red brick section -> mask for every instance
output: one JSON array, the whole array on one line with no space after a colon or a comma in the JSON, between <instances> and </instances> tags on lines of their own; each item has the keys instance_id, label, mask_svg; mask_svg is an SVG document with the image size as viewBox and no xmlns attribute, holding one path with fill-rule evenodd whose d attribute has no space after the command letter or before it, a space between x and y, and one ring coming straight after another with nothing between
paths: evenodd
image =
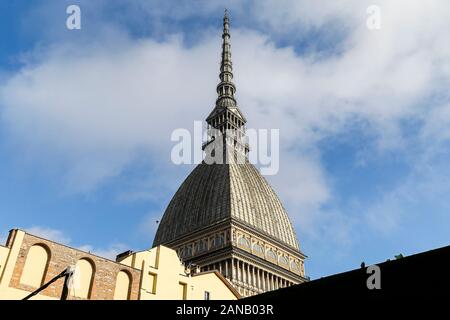
<instances>
[{"instance_id":1,"label":"red brick section","mask_svg":"<svg viewBox=\"0 0 450 320\"><path fill-rule=\"evenodd\" d=\"M130 294L130 300L137 300L139 293L141 271L104 258L99 257L76 249L28 234L26 234L23 241L10 283L10 287L16 288L32 292L37 289L26 285L20 284L20 279L25 263L28 252L31 246L38 244L46 246L50 252L50 259L47 269L44 283L46 283L64 270L70 265L75 265L78 260L84 258L90 259L94 266L94 279L90 296L90 300L113 300L117 274L122 270L128 272L132 279L132 286ZM40 294L58 298L61 296L64 280L62 277L40 293ZM69 295L69 299L79 299Z\"/></svg>"}]
</instances>

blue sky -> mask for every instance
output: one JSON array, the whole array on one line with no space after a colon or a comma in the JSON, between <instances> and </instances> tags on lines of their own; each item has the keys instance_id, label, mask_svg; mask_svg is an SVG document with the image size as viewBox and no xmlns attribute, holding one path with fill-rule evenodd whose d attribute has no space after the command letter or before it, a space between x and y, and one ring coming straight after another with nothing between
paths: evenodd
<instances>
[{"instance_id":1,"label":"blue sky","mask_svg":"<svg viewBox=\"0 0 450 320\"><path fill-rule=\"evenodd\" d=\"M4 239L9 229L19 227L108 257L127 249L139 250L151 246L158 220L176 189L193 167L188 165L176 166L170 162L170 133L177 128L192 129L194 120L203 120L213 107L219 70L221 21L224 7L229 7L232 18L232 42L238 102L251 128L279 128L281 141L280 172L267 178L277 192L293 220L302 250L309 256L306 271L313 278L357 268L362 260L369 264L383 261L399 253L412 254L449 244L450 138L450 102L448 91L450 80L450 45L447 40L450 6L444 1L377 1L381 11L381 29L371 31L366 25L368 2L351 0L335 1L201 1L193 3L186 1L17 1L7 0L0 3L0 234ZM66 6L78 3L82 12L82 30L66 30Z\"/></svg>"}]
</instances>

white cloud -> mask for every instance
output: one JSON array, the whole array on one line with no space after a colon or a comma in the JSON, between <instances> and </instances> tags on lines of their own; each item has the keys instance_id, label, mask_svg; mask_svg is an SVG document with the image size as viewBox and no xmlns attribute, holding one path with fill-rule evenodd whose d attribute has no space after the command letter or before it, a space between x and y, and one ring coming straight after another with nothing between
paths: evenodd
<instances>
[{"instance_id":1,"label":"white cloud","mask_svg":"<svg viewBox=\"0 0 450 320\"><path fill-rule=\"evenodd\" d=\"M38 226L33 226L28 228L24 228L24 229L27 233L53 241L63 244L68 245L71 241L71 239L61 231L59 230L46 227Z\"/></svg>"},{"instance_id":2,"label":"white cloud","mask_svg":"<svg viewBox=\"0 0 450 320\"><path fill-rule=\"evenodd\" d=\"M188 125L183 119L185 111L195 115L200 106L208 104L208 96L212 101L214 87L209 95L201 91L211 78L202 66L207 63L212 66L216 56L207 53L215 52L207 45L191 50L184 49L176 38L166 43L161 44L150 41L129 43L112 54L108 49L92 49L88 55L78 56L79 51L84 49L66 47L50 54L47 60L36 66L27 67L11 79L1 90L4 123L9 127L14 137L24 144L24 148L33 150L35 155L42 155L46 162L49 157L64 167L66 181L72 190L88 191L107 178L118 175L121 171L138 153L151 151L159 159L168 159L167 151L170 147L170 132L175 128ZM72 49L78 53L72 56L68 53Z\"/></svg>"},{"instance_id":3,"label":"white cloud","mask_svg":"<svg viewBox=\"0 0 450 320\"><path fill-rule=\"evenodd\" d=\"M91 253L100 257L106 258L115 261L117 255L127 250L129 250L129 247L124 244L120 243L115 243L105 248L96 248L90 245L83 245L78 247L78 249L87 252Z\"/></svg>"},{"instance_id":4,"label":"white cloud","mask_svg":"<svg viewBox=\"0 0 450 320\"><path fill-rule=\"evenodd\" d=\"M333 22L339 22L342 27L346 26L345 22L353 23L359 11L364 18L366 6L363 1L357 0L329 1L286 0L279 1L275 0L268 0L266 1L253 1L256 6L255 13L255 19L263 24L268 24L276 33L305 32L310 32L314 29L321 28Z\"/></svg>"}]
</instances>

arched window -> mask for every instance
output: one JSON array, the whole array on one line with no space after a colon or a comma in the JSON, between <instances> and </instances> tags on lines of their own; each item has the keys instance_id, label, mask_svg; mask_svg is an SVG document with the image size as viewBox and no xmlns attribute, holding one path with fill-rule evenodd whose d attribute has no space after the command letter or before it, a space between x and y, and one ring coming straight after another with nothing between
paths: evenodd
<instances>
[{"instance_id":1,"label":"arched window","mask_svg":"<svg viewBox=\"0 0 450 320\"><path fill-rule=\"evenodd\" d=\"M200 253L206 251L207 249L207 240L205 239L200 240L196 245L196 248L195 249L196 253Z\"/></svg>"},{"instance_id":2,"label":"arched window","mask_svg":"<svg viewBox=\"0 0 450 320\"><path fill-rule=\"evenodd\" d=\"M223 245L224 243L224 235L222 234L218 234L216 235L215 235L212 241L212 247L219 247Z\"/></svg>"},{"instance_id":3,"label":"arched window","mask_svg":"<svg viewBox=\"0 0 450 320\"><path fill-rule=\"evenodd\" d=\"M277 257L276 255L275 252L270 249L267 252L267 256L270 260L271 259L275 260L276 263Z\"/></svg>"},{"instance_id":4,"label":"arched window","mask_svg":"<svg viewBox=\"0 0 450 320\"><path fill-rule=\"evenodd\" d=\"M49 261L50 256L50 252L48 248L42 245L38 244L32 246L29 250L27 256L24 268L21 276L20 283L23 284L38 288L42 286L44 281Z\"/></svg>"},{"instance_id":5,"label":"arched window","mask_svg":"<svg viewBox=\"0 0 450 320\"><path fill-rule=\"evenodd\" d=\"M296 262L292 261L291 264L291 269L296 272L300 273L300 268L298 264Z\"/></svg>"},{"instance_id":6,"label":"arched window","mask_svg":"<svg viewBox=\"0 0 450 320\"><path fill-rule=\"evenodd\" d=\"M76 263L75 272L73 278L73 284L71 290L71 294L76 297L81 298L89 299L91 293L95 271L95 268L93 262L86 258L82 258Z\"/></svg>"},{"instance_id":7,"label":"arched window","mask_svg":"<svg viewBox=\"0 0 450 320\"><path fill-rule=\"evenodd\" d=\"M253 245L253 249L255 253L262 255L264 254L264 250L262 246L257 243L256 243Z\"/></svg>"},{"instance_id":8,"label":"arched window","mask_svg":"<svg viewBox=\"0 0 450 320\"><path fill-rule=\"evenodd\" d=\"M287 258L283 256L282 255L279 259L279 263L288 267L289 267L289 263Z\"/></svg>"},{"instance_id":9,"label":"arched window","mask_svg":"<svg viewBox=\"0 0 450 320\"><path fill-rule=\"evenodd\" d=\"M188 257L192 256L192 245L189 245L185 247L184 252L184 257Z\"/></svg>"},{"instance_id":10,"label":"arched window","mask_svg":"<svg viewBox=\"0 0 450 320\"><path fill-rule=\"evenodd\" d=\"M239 240L239 243L240 245L249 249L251 248L250 243L245 237L241 237Z\"/></svg>"},{"instance_id":11,"label":"arched window","mask_svg":"<svg viewBox=\"0 0 450 320\"><path fill-rule=\"evenodd\" d=\"M128 300L130 296L132 280L131 276L128 272L121 270L123 271L118 272L114 294L114 300Z\"/></svg>"}]
</instances>

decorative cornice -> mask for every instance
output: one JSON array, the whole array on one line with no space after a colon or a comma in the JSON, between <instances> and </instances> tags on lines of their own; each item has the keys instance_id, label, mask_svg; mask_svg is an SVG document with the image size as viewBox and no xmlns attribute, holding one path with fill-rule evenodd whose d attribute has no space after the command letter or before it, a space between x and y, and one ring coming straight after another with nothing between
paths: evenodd
<instances>
[{"instance_id":1,"label":"decorative cornice","mask_svg":"<svg viewBox=\"0 0 450 320\"><path fill-rule=\"evenodd\" d=\"M304 253L271 236L265 232L257 229L234 217L230 217L217 222L212 225L201 228L191 233L186 234L172 241L163 244L169 247L175 247L179 245L196 239L207 233L212 233L215 231L223 228L226 229L230 228L234 225L254 234L268 242L271 242L285 250L290 254L298 256L303 259L306 259L307 257Z\"/></svg>"},{"instance_id":2,"label":"decorative cornice","mask_svg":"<svg viewBox=\"0 0 450 320\"><path fill-rule=\"evenodd\" d=\"M298 256L303 259L307 259L307 256L300 251L277 239L269 235L265 232L248 225L243 221L240 220L233 217L231 219L232 223L232 227L234 225L243 229L250 233L254 233L254 234L268 242L271 242L280 247L284 250L293 255Z\"/></svg>"}]
</instances>

